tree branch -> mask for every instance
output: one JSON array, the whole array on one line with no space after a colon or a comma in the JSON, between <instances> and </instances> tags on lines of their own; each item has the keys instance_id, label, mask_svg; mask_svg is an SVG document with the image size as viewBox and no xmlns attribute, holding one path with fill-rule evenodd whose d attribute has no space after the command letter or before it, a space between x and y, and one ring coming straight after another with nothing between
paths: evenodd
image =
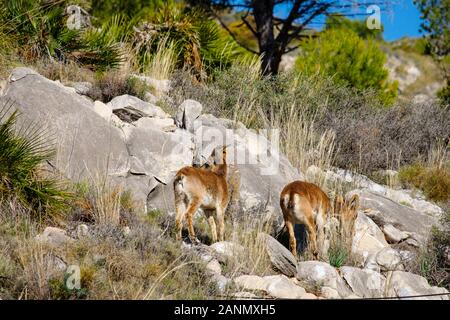
<instances>
[{"instance_id":1,"label":"tree branch","mask_svg":"<svg viewBox=\"0 0 450 320\"><path fill-rule=\"evenodd\" d=\"M260 53L250 48L245 45L239 40L234 32L222 21L217 13L213 10L211 10L211 11L214 16L219 22L221 25L229 34L237 44L246 50L252 53L259 55Z\"/></svg>"},{"instance_id":2,"label":"tree branch","mask_svg":"<svg viewBox=\"0 0 450 320\"><path fill-rule=\"evenodd\" d=\"M251 25L246 19L247 18L243 17L241 18L244 23L249 29L253 34L256 37L258 37L258 34Z\"/></svg>"}]
</instances>

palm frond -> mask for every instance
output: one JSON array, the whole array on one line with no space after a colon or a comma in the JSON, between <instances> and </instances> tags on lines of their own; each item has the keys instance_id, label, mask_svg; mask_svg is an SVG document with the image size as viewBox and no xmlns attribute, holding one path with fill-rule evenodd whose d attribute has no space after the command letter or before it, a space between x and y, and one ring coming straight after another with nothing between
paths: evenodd
<instances>
[{"instance_id":1,"label":"palm frond","mask_svg":"<svg viewBox=\"0 0 450 320\"><path fill-rule=\"evenodd\" d=\"M46 178L43 174L43 164L54 157L55 151L53 145L49 140L48 132L40 128L36 123L18 128L18 121L19 113L14 109L14 105L10 102L5 102L0 109L0 150L3 150L0 154L0 197L15 198L19 200L24 206L33 210L33 212L40 216L48 214L55 209L61 209L64 205L64 200L68 198L69 194L61 190L57 181L52 179Z\"/></svg>"}]
</instances>

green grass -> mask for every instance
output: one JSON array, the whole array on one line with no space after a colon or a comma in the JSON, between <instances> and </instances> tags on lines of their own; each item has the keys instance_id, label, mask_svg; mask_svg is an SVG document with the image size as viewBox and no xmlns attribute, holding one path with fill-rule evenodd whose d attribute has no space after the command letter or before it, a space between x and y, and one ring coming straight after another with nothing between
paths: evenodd
<instances>
[{"instance_id":1,"label":"green grass","mask_svg":"<svg viewBox=\"0 0 450 320\"><path fill-rule=\"evenodd\" d=\"M349 253L347 248L343 245L339 244L334 244L329 248L328 253L329 264L333 266L334 267L339 268L344 265L345 265L349 257Z\"/></svg>"}]
</instances>

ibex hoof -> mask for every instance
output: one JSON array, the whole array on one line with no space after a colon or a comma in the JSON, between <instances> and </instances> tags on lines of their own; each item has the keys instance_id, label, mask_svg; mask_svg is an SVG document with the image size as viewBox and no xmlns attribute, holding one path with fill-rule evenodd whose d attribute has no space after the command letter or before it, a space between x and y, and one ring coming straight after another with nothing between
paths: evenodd
<instances>
[{"instance_id":1,"label":"ibex hoof","mask_svg":"<svg viewBox=\"0 0 450 320\"><path fill-rule=\"evenodd\" d=\"M201 243L198 239L199 238L194 237L196 238L190 238L190 240L192 244L196 244L197 245Z\"/></svg>"}]
</instances>

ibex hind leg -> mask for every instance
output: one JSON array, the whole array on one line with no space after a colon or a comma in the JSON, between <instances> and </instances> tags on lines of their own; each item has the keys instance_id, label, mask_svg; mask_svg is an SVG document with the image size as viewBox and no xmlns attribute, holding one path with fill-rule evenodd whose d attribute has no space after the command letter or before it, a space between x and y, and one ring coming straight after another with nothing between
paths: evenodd
<instances>
[{"instance_id":1,"label":"ibex hind leg","mask_svg":"<svg viewBox=\"0 0 450 320\"><path fill-rule=\"evenodd\" d=\"M199 199L192 198L188 205L188 208L186 212L186 216L188 227L189 237L192 243L199 243L199 241L196 237L193 225L193 217L195 213L196 213L200 206L200 204Z\"/></svg>"},{"instance_id":2,"label":"ibex hind leg","mask_svg":"<svg viewBox=\"0 0 450 320\"><path fill-rule=\"evenodd\" d=\"M176 229L176 237L177 241L181 241L182 237L182 234L183 222L186 211L186 205L184 200L184 196L175 190L175 205L176 215L175 219Z\"/></svg>"},{"instance_id":3,"label":"ibex hind leg","mask_svg":"<svg viewBox=\"0 0 450 320\"><path fill-rule=\"evenodd\" d=\"M216 210L216 221L218 229L218 237L219 241L224 241L225 224L224 219L224 211L225 211L222 207L218 206Z\"/></svg>"},{"instance_id":4,"label":"ibex hind leg","mask_svg":"<svg viewBox=\"0 0 450 320\"><path fill-rule=\"evenodd\" d=\"M321 257L325 257L327 253L329 244L325 236L325 222L326 224L325 218L325 214L321 211L320 210L317 214L316 218L317 238L318 245L319 247L317 248L319 256Z\"/></svg>"},{"instance_id":5,"label":"ibex hind leg","mask_svg":"<svg viewBox=\"0 0 450 320\"><path fill-rule=\"evenodd\" d=\"M218 239L217 232L216 223L214 217L214 211L212 210L204 210L206 216L210 227L212 238L211 236L212 243L218 242L217 241L217 237Z\"/></svg>"}]
</instances>

